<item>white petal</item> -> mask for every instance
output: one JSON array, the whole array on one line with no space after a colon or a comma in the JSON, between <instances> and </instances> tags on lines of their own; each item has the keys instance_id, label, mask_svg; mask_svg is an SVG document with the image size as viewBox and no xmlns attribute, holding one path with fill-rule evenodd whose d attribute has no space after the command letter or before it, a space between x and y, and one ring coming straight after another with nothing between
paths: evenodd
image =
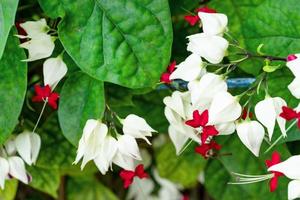
<instances>
[{"instance_id":1,"label":"white petal","mask_svg":"<svg viewBox=\"0 0 300 200\"><path fill-rule=\"evenodd\" d=\"M257 103L255 107L255 113L256 117L258 120L260 122L266 127L268 131L269 139L271 140L273 134L276 118L276 112L274 107L273 100L272 98L267 98Z\"/></svg>"},{"instance_id":2,"label":"white petal","mask_svg":"<svg viewBox=\"0 0 300 200\"><path fill-rule=\"evenodd\" d=\"M21 27L24 29L27 34L28 37L32 38L39 37L40 34L44 34L48 32L50 29L47 25L46 20L43 18L37 21L28 21L24 23L21 23L20 26Z\"/></svg>"},{"instance_id":3,"label":"white petal","mask_svg":"<svg viewBox=\"0 0 300 200\"><path fill-rule=\"evenodd\" d=\"M139 148L135 139L135 138L129 135L122 135L118 137L118 141L117 146L118 144L118 150L123 154L133 158L137 160L141 160L140 151L139 153Z\"/></svg>"},{"instance_id":4,"label":"white petal","mask_svg":"<svg viewBox=\"0 0 300 200\"><path fill-rule=\"evenodd\" d=\"M8 175L9 169L9 165L7 160L1 157L0 158L0 186L3 190L4 189L6 176Z\"/></svg>"},{"instance_id":5,"label":"white petal","mask_svg":"<svg viewBox=\"0 0 300 200\"><path fill-rule=\"evenodd\" d=\"M203 32L210 35L218 35L222 36L223 34L226 30L228 19L226 15L219 13L212 13L198 12L198 15L201 20L202 25L203 29Z\"/></svg>"},{"instance_id":6,"label":"white petal","mask_svg":"<svg viewBox=\"0 0 300 200\"><path fill-rule=\"evenodd\" d=\"M30 135L31 133L27 131L24 131L24 132L18 135L17 136L15 139L16 148L18 153L27 164L30 165L32 164L31 153L31 146Z\"/></svg>"},{"instance_id":7,"label":"white petal","mask_svg":"<svg viewBox=\"0 0 300 200\"><path fill-rule=\"evenodd\" d=\"M187 45L187 50L200 56L204 58L211 63L216 64L220 63L223 59L227 51L229 44L227 40L219 36L212 35L208 35L204 33L199 33L187 37L189 40L188 47Z\"/></svg>"},{"instance_id":8,"label":"white petal","mask_svg":"<svg viewBox=\"0 0 300 200\"><path fill-rule=\"evenodd\" d=\"M234 133L236 127L234 122L227 122L229 123L216 124L215 126L219 133L218 135L229 135L233 133Z\"/></svg>"},{"instance_id":9,"label":"white petal","mask_svg":"<svg viewBox=\"0 0 300 200\"><path fill-rule=\"evenodd\" d=\"M230 93L226 92L219 92L219 93L215 95L212 101L211 105L209 109L209 124L213 125L216 124L220 124L228 122L231 122L239 118L241 114L242 109L239 103L236 98L231 95Z\"/></svg>"},{"instance_id":10,"label":"white petal","mask_svg":"<svg viewBox=\"0 0 300 200\"><path fill-rule=\"evenodd\" d=\"M6 153L9 155L14 155L16 152L16 148L15 141L12 137L11 139L7 140L5 144L4 143Z\"/></svg>"},{"instance_id":11,"label":"white petal","mask_svg":"<svg viewBox=\"0 0 300 200\"><path fill-rule=\"evenodd\" d=\"M264 138L265 133L264 129L262 125L256 121L244 121L240 123L235 124L237 125L236 126L237 133L240 139L245 146L257 157L259 156L259 153L262 142Z\"/></svg>"},{"instance_id":12,"label":"white petal","mask_svg":"<svg viewBox=\"0 0 300 200\"><path fill-rule=\"evenodd\" d=\"M275 110L276 114L276 119L280 129L283 136L285 137L287 136L285 128L286 120L283 118L279 116L282 111L282 108L283 106L287 106L286 102L283 99L279 97L274 97L273 100Z\"/></svg>"},{"instance_id":13,"label":"white petal","mask_svg":"<svg viewBox=\"0 0 300 200\"><path fill-rule=\"evenodd\" d=\"M300 172L299 168L300 164L300 155L296 155L298 156L292 156L286 160L278 164L274 165L269 168L268 167L268 171L274 171L283 173L286 176L291 179L296 179L300 180Z\"/></svg>"},{"instance_id":14,"label":"white petal","mask_svg":"<svg viewBox=\"0 0 300 200\"><path fill-rule=\"evenodd\" d=\"M110 165L111 165L113 157L114 157L117 151L117 140L110 136L107 136L104 141L102 145L101 150L99 154L94 160L95 163L97 167L104 176L108 170Z\"/></svg>"},{"instance_id":15,"label":"white petal","mask_svg":"<svg viewBox=\"0 0 300 200\"><path fill-rule=\"evenodd\" d=\"M293 200L299 198L300 198L300 180L294 180L290 182L289 181L288 188L288 200Z\"/></svg>"},{"instance_id":16,"label":"white petal","mask_svg":"<svg viewBox=\"0 0 300 200\"><path fill-rule=\"evenodd\" d=\"M178 155L182 148L189 138L189 137L184 134L183 134L177 130L175 126L170 125L168 129L168 132L171 140L174 145L176 150L176 154Z\"/></svg>"},{"instance_id":17,"label":"white petal","mask_svg":"<svg viewBox=\"0 0 300 200\"><path fill-rule=\"evenodd\" d=\"M214 96L218 93L223 91L227 91L227 85L224 79L219 75L218 75L211 73L207 73L199 80L201 81L192 81L188 83L188 88L191 93L191 101L194 107L205 107L210 104Z\"/></svg>"},{"instance_id":18,"label":"white petal","mask_svg":"<svg viewBox=\"0 0 300 200\"><path fill-rule=\"evenodd\" d=\"M23 48L27 49L29 53L29 58L21 61L26 61L28 62L37 60L49 57L52 53L54 49L55 45L54 42L55 38L50 36L51 35L43 34L45 35L40 35L38 38L34 38L24 43L20 44L20 47Z\"/></svg>"},{"instance_id":19,"label":"white petal","mask_svg":"<svg viewBox=\"0 0 300 200\"><path fill-rule=\"evenodd\" d=\"M16 156L13 156L8 158L9 168L9 174L15 178L21 181L26 184L28 184L28 178L26 174L26 171L24 162L21 158Z\"/></svg>"},{"instance_id":20,"label":"white petal","mask_svg":"<svg viewBox=\"0 0 300 200\"><path fill-rule=\"evenodd\" d=\"M291 70L295 77L300 77L300 58L299 60L300 54L295 54L297 57L298 58L291 61L288 61L286 64L289 69Z\"/></svg>"},{"instance_id":21,"label":"white petal","mask_svg":"<svg viewBox=\"0 0 300 200\"><path fill-rule=\"evenodd\" d=\"M41 145L41 139L39 135L35 133L31 133L31 138L30 136L31 144L31 156L32 162L34 165L38 157Z\"/></svg>"},{"instance_id":22,"label":"white petal","mask_svg":"<svg viewBox=\"0 0 300 200\"><path fill-rule=\"evenodd\" d=\"M196 54L191 54L191 55L187 57L185 61L182 62L177 66L175 71L170 75L170 79L172 80L177 79L181 79L187 81L191 81L196 79L203 75L206 71L204 67L200 56Z\"/></svg>"},{"instance_id":23,"label":"white petal","mask_svg":"<svg viewBox=\"0 0 300 200\"><path fill-rule=\"evenodd\" d=\"M298 77L296 77L288 86L288 88L292 95L298 99L300 99L300 76ZM299 66L300 68L300 65Z\"/></svg>"},{"instance_id":24,"label":"white petal","mask_svg":"<svg viewBox=\"0 0 300 200\"><path fill-rule=\"evenodd\" d=\"M67 71L67 67L65 63L63 61L61 56L59 56L55 58L50 58L45 61L43 65L43 71L44 81L44 85L49 85L51 88L53 90L61 79L66 75Z\"/></svg>"},{"instance_id":25,"label":"white petal","mask_svg":"<svg viewBox=\"0 0 300 200\"><path fill-rule=\"evenodd\" d=\"M176 91L172 93L172 96L168 96L163 99L163 101L165 105L173 110L183 118L185 118L185 112L182 97L182 93Z\"/></svg>"},{"instance_id":26,"label":"white petal","mask_svg":"<svg viewBox=\"0 0 300 200\"><path fill-rule=\"evenodd\" d=\"M117 151L113 159L113 163L114 163L124 169L134 171L135 168L134 163L134 159L131 157L123 154L122 152L118 151Z\"/></svg>"},{"instance_id":27,"label":"white petal","mask_svg":"<svg viewBox=\"0 0 300 200\"><path fill-rule=\"evenodd\" d=\"M154 182L150 179L134 179L134 181L129 188L129 190L126 199L143 200L149 200L152 198L151 195L152 191L153 193L154 187ZM143 191L142 193L141 191L141 187Z\"/></svg>"}]
</instances>

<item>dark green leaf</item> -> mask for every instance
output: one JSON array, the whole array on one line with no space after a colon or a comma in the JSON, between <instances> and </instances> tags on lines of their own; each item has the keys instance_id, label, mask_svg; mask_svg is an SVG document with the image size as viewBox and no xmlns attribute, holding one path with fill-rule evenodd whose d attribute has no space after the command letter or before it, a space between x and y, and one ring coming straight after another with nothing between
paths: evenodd
<instances>
[{"instance_id":1,"label":"dark green leaf","mask_svg":"<svg viewBox=\"0 0 300 200\"><path fill-rule=\"evenodd\" d=\"M101 119L105 108L104 91L103 86L103 82L96 80L81 72L77 72L79 73L75 73L68 78L63 87L60 96L60 103L58 112L60 125L62 129L64 135L73 145L77 146L78 142L81 137L83 128L85 124L88 119Z\"/></svg>"},{"instance_id":2,"label":"dark green leaf","mask_svg":"<svg viewBox=\"0 0 300 200\"><path fill-rule=\"evenodd\" d=\"M27 81L27 66L25 62L21 62L22 59L25 59L25 55L23 50L18 47L19 42L17 38L12 35L16 33L11 31L2 59L0 61L0 71L1 69L0 78L0 105L1 109L0 122L0 144L2 144L11 133L18 122L18 118L20 114L22 108L25 95L26 91Z\"/></svg>"},{"instance_id":3,"label":"dark green leaf","mask_svg":"<svg viewBox=\"0 0 300 200\"><path fill-rule=\"evenodd\" d=\"M1 0L0 3L0 60L2 56L4 49L5 48L7 39L11 28L14 24L16 11L17 11L18 2L20 1L16 0Z\"/></svg>"}]
</instances>

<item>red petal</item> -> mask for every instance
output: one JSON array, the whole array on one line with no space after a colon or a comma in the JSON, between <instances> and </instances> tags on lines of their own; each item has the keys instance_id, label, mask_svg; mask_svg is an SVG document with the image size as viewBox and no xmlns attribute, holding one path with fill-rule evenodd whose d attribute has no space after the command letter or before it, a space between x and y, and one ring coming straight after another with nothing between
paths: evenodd
<instances>
[{"instance_id":1,"label":"red petal","mask_svg":"<svg viewBox=\"0 0 300 200\"><path fill-rule=\"evenodd\" d=\"M293 60L297 59L297 56L293 54L292 55L288 55L287 58L287 60L288 62Z\"/></svg>"},{"instance_id":2,"label":"red petal","mask_svg":"<svg viewBox=\"0 0 300 200\"><path fill-rule=\"evenodd\" d=\"M170 63L167 69L167 71L171 74L173 72L174 72L176 65L176 61L172 61L174 62Z\"/></svg>"},{"instance_id":3,"label":"red petal","mask_svg":"<svg viewBox=\"0 0 300 200\"><path fill-rule=\"evenodd\" d=\"M192 26L194 26L199 20L200 19L198 15L188 15L184 17L185 21L186 21Z\"/></svg>"},{"instance_id":4,"label":"red petal","mask_svg":"<svg viewBox=\"0 0 300 200\"><path fill-rule=\"evenodd\" d=\"M207 144L202 144L202 145L195 147L195 152L199 154L205 158L207 158L207 153L210 149L210 146Z\"/></svg>"},{"instance_id":5,"label":"red petal","mask_svg":"<svg viewBox=\"0 0 300 200\"><path fill-rule=\"evenodd\" d=\"M195 110L193 113L193 119L191 120L186 121L185 123L190 126L194 128L198 128L198 127L202 126L202 127L206 125L208 121L208 110L206 110L200 115L198 110Z\"/></svg>"},{"instance_id":6,"label":"red petal","mask_svg":"<svg viewBox=\"0 0 300 200\"><path fill-rule=\"evenodd\" d=\"M279 153L275 151L276 152L273 152L271 160L267 160L265 161L266 165L268 168L272 166L281 162L280 154Z\"/></svg>"},{"instance_id":7,"label":"red petal","mask_svg":"<svg viewBox=\"0 0 300 200\"><path fill-rule=\"evenodd\" d=\"M218 12L214 9L210 8L206 6L204 6L204 7L196 9L197 14L199 12L212 13L216 13Z\"/></svg>"},{"instance_id":8,"label":"red petal","mask_svg":"<svg viewBox=\"0 0 300 200\"><path fill-rule=\"evenodd\" d=\"M160 80L160 82L167 83L171 83L170 76L171 74L166 72L162 74Z\"/></svg>"},{"instance_id":9,"label":"red petal","mask_svg":"<svg viewBox=\"0 0 300 200\"><path fill-rule=\"evenodd\" d=\"M222 146L215 142L216 141L211 141L210 145L212 149L219 150L221 150Z\"/></svg>"},{"instance_id":10,"label":"red petal","mask_svg":"<svg viewBox=\"0 0 300 200\"><path fill-rule=\"evenodd\" d=\"M270 192L271 192L275 191L278 185L278 178L279 177L275 176L270 180L269 184Z\"/></svg>"},{"instance_id":11,"label":"red petal","mask_svg":"<svg viewBox=\"0 0 300 200\"><path fill-rule=\"evenodd\" d=\"M200 122L198 123L202 125L199 126L204 126L208 123L209 113L208 115L208 110L204 110L206 111L203 111L199 118L197 120Z\"/></svg>"},{"instance_id":12,"label":"red petal","mask_svg":"<svg viewBox=\"0 0 300 200\"><path fill-rule=\"evenodd\" d=\"M149 176L148 175L144 170L144 165L141 164L139 165L135 168L135 175L140 178L142 179L143 178L148 178Z\"/></svg>"},{"instance_id":13,"label":"red petal","mask_svg":"<svg viewBox=\"0 0 300 200\"><path fill-rule=\"evenodd\" d=\"M122 170L119 175L123 181L124 188L127 188L132 184L134 176L135 176L135 172L133 171L126 170Z\"/></svg>"},{"instance_id":14,"label":"red petal","mask_svg":"<svg viewBox=\"0 0 300 200\"><path fill-rule=\"evenodd\" d=\"M300 130L300 119L298 117L297 125Z\"/></svg>"},{"instance_id":15,"label":"red petal","mask_svg":"<svg viewBox=\"0 0 300 200\"><path fill-rule=\"evenodd\" d=\"M283 106L282 108L282 112L280 113L280 117L281 117L289 121L289 120L296 119L298 117L298 113L294 110L293 109L286 106Z\"/></svg>"}]
</instances>

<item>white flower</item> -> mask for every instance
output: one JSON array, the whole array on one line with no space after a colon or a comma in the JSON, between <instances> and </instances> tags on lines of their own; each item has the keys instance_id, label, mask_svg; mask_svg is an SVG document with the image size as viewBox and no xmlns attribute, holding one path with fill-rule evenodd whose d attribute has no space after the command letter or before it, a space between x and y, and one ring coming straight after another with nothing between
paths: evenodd
<instances>
[{"instance_id":1,"label":"white flower","mask_svg":"<svg viewBox=\"0 0 300 200\"><path fill-rule=\"evenodd\" d=\"M102 144L98 155L94 158L94 162L99 170L103 175L107 172L112 163L113 158L115 155L117 151L117 140L114 138L110 136L106 136Z\"/></svg>"},{"instance_id":2,"label":"white flower","mask_svg":"<svg viewBox=\"0 0 300 200\"><path fill-rule=\"evenodd\" d=\"M227 28L228 20L227 16L224 14L218 13L214 13L198 12L198 15L201 20L202 25L204 33L210 35L218 35L222 36L224 32L225 32Z\"/></svg>"},{"instance_id":3,"label":"white flower","mask_svg":"<svg viewBox=\"0 0 300 200\"><path fill-rule=\"evenodd\" d=\"M288 200L292 200L295 199L300 198L300 189L299 191L300 185L300 180L295 180L291 181L288 185Z\"/></svg>"},{"instance_id":4,"label":"white flower","mask_svg":"<svg viewBox=\"0 0 300 200\"><path fill-rule=\"evenodd\" d=\"M38 134L27 131L25 131L15 137L15 146L17 151L24 161L29 165L35 164L36 161L38 156L41 145L41 140L39 135Z\"/></svg>"},{"instance_id":5,"label":"white flower","mask_svg":"<svg viewBox=\"0 0 300 200\"><path fill-rule=\"evenodd\" d=\"M300 77L300 54L294 54L296 55L292 55L290 56L294 58L292 59L286 63L287 66L291 71L294 75L296 77Z\"/></svg>"},{"instance_id":6,"label":"white flower","mask_svg":"<svg viewBox=\"0 0 300 200\"><path fill-rule=\"evenodd\" d=\"M233 133L234 133L236 127L234 122L232 121L230 122L218 124L215 125L215 127L218 131L219 132L218 135L229 135Z\"/></svg>"},{"instance_id":7,"label":"white flower","mask_svg":"<svg viewBox=\"0 0 300 200\"><path fill-rule=\"evenodd\" d=\"M5 185L5 180L8 174L9 170L9 166L8 161L4 158L0 157L0 186L3 190Z\"/></svg>"},{"instance_id":8,"label":"white flower","mask_svg":"<svg viewBox=\"0 0 300 200\"><path fill-rule=\"evenodd\" d=\"M150 179L134 179L133 183L130 185L126 200L127 199L142 200L148 200L156 198L151 195L154 189L154 182ZM142 191L141 193L141 189L142 187Z\"/></svg>"},{"instance_id":9,"label":"white flower","mask_svg":"<svg viewBox=\"0 0 300 200\"><path fill-rule=\"evenodd\" d=\"M279 116L279 115L282 111L282 107L287 105L285 101L281 98L279 97L273 97L275 98L270 97L266 97L265 99L257 103L255 107L255 113L256 117L258 120L260 122L266 127L268 131L269 139L271 140L273 133L275 125L276 120L282 133L284 137L286 136L286 132L285 127L286 120Z\"/></svg>"},{"instance_id":10,"label":"white flower","mask_svg":"<svg viewBox=\"0 0 300 200\"><path fill-rule=\"evenodd\" d=\"M288 86L289 91L293 94L292 95L298 99L300 99L300 76L295 78L294 79ZM300 65L299 66L300 68Z\"/></svg>"},{"instance_id":11,"label":"white flower","mask_svg":"<svg viewBox=\"0 0 300 200\"><path fill-rule=\"evenodd\" d=\"M223 91L215 95L210 106L209 111L209 120L208 124L212 125L225 123L234 121L240 117L242 110L241 106L238 101L236 97L232 96L229 92Z\"/></svg>"},{"instance_id":12,"label":"white flower","mask_svg":"<svg viewBox=\"0 0 300 200\"><path fill-rule=\"evenodd\" d=\"M134 137L135 138L141 138L145 140L148 144L151 144L147 138L145 137L148 136L152 137L152 132L157 132L147 124L147 122L142 118L136 115L132 114L129 114L123 121L123 130L124 134L130 135Z\"/></svg>"},{"instance_id":13,"label":"white flower","mask_svg":"<svg viewBox=\"0 0 300 200\"><path fill-rule=\"evenodd\" d=\"M191 94L191 101L194 107L206 109L209 105L216 94L223 91L227 91L227 85L223 77L222 76L211 73L207 73L199 80L201 81L192 81L188 83L188 88Z\"/></svg>"},{"instance_id":14,"label":"white flower","mask_svg":"<svg viewBox=\"0 0 300 200\"><path fill-rule=\"evenodd\" d=\"M7 159L9 166L9 170L8 174L9 174L13 177L21 181L26 184L28 184L29 180L28 176L27 175L24 162L20 157L16 156L10 156L12 157L8 157Z\"/></svg>"},{"instance_id":15,"label":"white flower","mask_svg":"<svg viewBox=\"0 0 300 200\"><path fill-rule=\"evenodd\" d=\"M188 92L184 92L174 91L171 96L168 96L163 99L164 104L184 119L185 119L189 118L192 114L193 111L190 100L190 93Z\"/></svg>"},{"instance_id":16,"label":"white flower","mask_svg":"<svg viewBox=\"0 0 300 200\"><path fill-rule=\"evenodd\" d=\"M227 51L229 44L227 40L219 36L214 35L210 35L203 33L199 33L197 34L191 35L187 37L189 40L187 48L187 50L204 58L211 63L216 64L220 63L223 59Z\"/></svg>"},{"instance_id":17,"label":"white flower","mask_svg":"<svg viewBox=\"0 0 300 200\"><path fill-rule=\"evenodd\" d=\"M108 132L108 129L106 125L97 120L91 119L87 120L87 121L83 130L83 134L79 142L76 159L75 158L74 164L76 164L79 162L82 157L83 159L81 166L81 169L83 169L87 162L96 158L98 155L101 149L101 145L103 142Z\"/></svg>"},{"instance_id":18,"label":"white flower","mask_svg":"<svg viewBox=\"0 0 300 200\"><path fill-rule=\"evenodd\" d=\"M141 160L141 156L140 153L139 148L135 139L135 138L129 135L119 135L117 141L117 151L113 159L113 163L114 163L123 168L127 170L134 170L134 160Z\"/></svg>"},{"instance_id":19,"label":"white flower","mask_svg":"<svg viewBox=\"0 0 300 200\"><path fill-rule=\"evenodd\" d=\"M22 60L28 62L38 60L40 59L49 57L52 53L54 49L55 45L54 43L55 39L56 38L46 34L40 34L38 37L34 38L33 38L29 41L23 43L19 45L22 48L24 48L28 50L29 54L28 59Z\"/></svg>"},{"instance_id":20,"label":"white flower","mask_svg":"<svg viewBox=\"0 0 300 200\"><path fill-rule=\"evenodd\" d=\"M47 24L45 19L43 18L37 21L29 21L20 24L20 27L24 29L27 34L26 36L20 35L16 35L20 38L35 38L39 37L39 36L47 33L50 29L50 28Z\"/></svg>"},{"instance_id":21,"label":"white flower","mask_svg":"<svg viewBox=\"0 0 300 200\"><path fill-rule=\"evenodd\" d=\"M191 54L191 55L187 57L185 61L181 62L180 64L176 66L176 70L170 75L170 79L172 80L177 79L181 79L187 81L191 81L196 79L202 76L202 75L206 73L206 71L204 67L200 56L196 54Z\"/></svg>"},{"instance_id":22,"label":"white flower","mask_svg":"<svg viewBox=\"0 0 300 200\"><path fill-rule=\"evenodd\" d=\"M56 87L59 81L66 75L67 71L67 67L63 60L61 56L59 56L55 58L50 58L45 61L43 65L43 69L44 83L45 87L47 85L49 85L53 91L55 87Z\"/></svg>"},{"instance_id":23,"label":"white flower","mask_svg":"<svg viewBox=\"0 0 300 200\"><path fill-rule=\"evenodd\" d=\"M240 139L245 146L257 157L259 156L259 153L262 142L264 138L265 133L264 129L262 125L256 121L244 120L246 121L238 122L236 123L236 127L237 133Z\"/></svg>"}]
</instances>

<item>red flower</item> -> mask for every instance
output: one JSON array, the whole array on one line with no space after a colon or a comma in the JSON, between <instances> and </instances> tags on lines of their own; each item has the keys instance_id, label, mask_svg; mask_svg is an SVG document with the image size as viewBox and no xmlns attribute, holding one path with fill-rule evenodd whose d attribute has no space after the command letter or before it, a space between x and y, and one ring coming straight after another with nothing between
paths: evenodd
<instances>
[{"instance_id":1,"label":"red flower","mask_svg":"<svg viewBox=\"0 0 300 200\"><path fill-rule=\"evenodd\" d=\"M202 144L204 144L209 136L214 136L218 134L218 132L215 127L211 125L207 125L209 117L208 110L203 111L201 114L200 114L198 110L195 110L193 113L193 119L191 120L186 121L185 124L190 126L194 128L202 127L202 131L201 138Z\"/></svg>"},{"instance_id":2,"label":"red flower","mask_svg":"<svg viewBox=\"0 0 300 200\"><path fill-rule=\"evenodd\" d=\"M283 174L279 172L274 171L270 171L274 174L274 176L270 181L269 183L270 191L271 192L275 191L278 185L278 177L283 176ZM270 168L272 166L281 162L280 155L278 152L273 152L271 160L266 160L265 162L267 167Z\"/></svg>"},{"instance_id":3,"label":"red flower","mask_svg":"<svg viewBox=\"0 0 300 200\"><path fill-rule=\"evenodd\" d=\"M188 195L183 195L182 200L189 200L190 199Z\"/></svg>"},{"instance_id":4,"label":"red flower","mask_svg":"<svg viewBox=\"0 0 300 200\"><path fill-rule=\"evenodd\" d=\"M206 159L210 157L211 153L211 151L215 150L219 151L222 148L221 145L217 144L215 141L211 141L209 144L205 144L205 143L201 145L196 147L195 150L195 152L201 155Z\"/></svg>"},{"instance_id":5,"label":"red flower","mask_svg":"<svg viewBox=\"0 0 300 200\"><path fill-rule=\"evenodd\" d=\"M293 119L297 119L298 121L297 123L299 129L300 127L300 112L298 112L294 110L293 109L286 106L283 106L282 108L282 112L280 113L280 117L281 117L287 120L288 121L292 120Z\"/></svg>"},{"instance_id":6,"label":"red flower","mask_svg":"<svg viewBox=\"0 0 300 200\"><path fill-rule=\"evenodd\" d=\"M197 14L193 15L187 15L183 18L192 26L194 26L200 19L198 15L198 12L212 13L216 13L216 10L210 8L206 6L205 7L199 8L196 9L195 12Z\"/></svg>"},{"instance_id":7,"label":"red flower","mask_svg":"<svg viewBox=\"0 0 300 200\"><path fill-rule=\"evenodd\" d=\"M38 86L40 85L35 85L34 87L36 95L37 96L33 96L32 99L33 102L43 102L47 101L48 105L54 109L57 109L57 101L59 98L59 94L54 92L51 92L51 87L48 85L47 85L44 87Z\"/></svg>"},{"instance_id":8,"label":"red flower","mask_svg":"<svg viewBox=\"0 0 300 200\"><path fill-rule=\"evenodd\" d=\"M164 72L161 76L160 81L164 83L168 83L167 84L171 83L170 77L171 73L173 73L175 69L176 63L176 61L172 61L174 62L170 63L167 69L167 72Z\"/></svg>"},{"instance_id":9,"label":"red flower","mask_svg":"<svg viewBox=\"0 0 300 200\"><path fill-rule=\"evenodd\" d=\"M293 60L297 59L297 56L293 54L292 55L288 55L287 58L287 60L288 62Z\"/></svg>"},{"instance_id":10,"label":"red flower","mask_svg":"<svg viewBox=\"0 0 300 200\"><path fill-rule=\"evenodd\" d=\"M121 179L123 180L123 184L125 189L129 187L132 183L134 179L134 177L137 177L141 179L143 178L147 178L149 177L147 173L144 171L144 167L141 163L140 165L136 166L135 171L126 170L122 170L119 175L120 175Z\"/></svg>"}]
</instances>

